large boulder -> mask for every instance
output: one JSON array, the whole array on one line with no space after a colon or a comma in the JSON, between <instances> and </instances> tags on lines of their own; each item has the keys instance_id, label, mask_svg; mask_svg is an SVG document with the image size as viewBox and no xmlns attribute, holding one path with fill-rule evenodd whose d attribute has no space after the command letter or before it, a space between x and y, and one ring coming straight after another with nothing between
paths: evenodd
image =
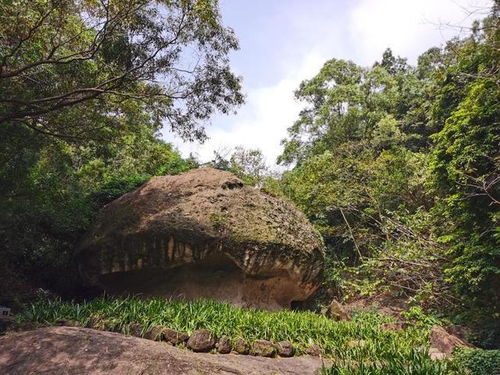
<instances>
[{"instance_id":1,"label":"large boulder","mask_svg":"<svg viewBox=\"0 0 500 375\"><path fill-rule=\"evenodd\" d=\"M278 309L290 306L291 302L306 300L318 286L321 278L324 258L323 244L320 237L301 212L288 202L255 188L246 186L231 173L209 168L201 168L180 175L155 177L139 188L120 197L103 208L94 224L79 245L78 258L81 274L91 285L100 287L110 293L138 293L145 295L192 299L197 298L212 298L229 302L236 305Z\"/></svg>"}]
</instances>

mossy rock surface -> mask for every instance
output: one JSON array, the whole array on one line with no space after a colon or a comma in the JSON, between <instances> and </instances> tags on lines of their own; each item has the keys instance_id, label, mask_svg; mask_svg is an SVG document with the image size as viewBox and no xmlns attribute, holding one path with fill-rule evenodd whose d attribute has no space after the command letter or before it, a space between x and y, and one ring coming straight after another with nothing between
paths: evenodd
<instances>
[{"instance_id":1,"label":"mossy rock surface","mask_svg":"<svg viewBox=\"0 0 500 375\"><path fill-rule=\"evenodd\" d=\"M163 277L165 282L178 271L184 274L183 279L193 279L192 275L202 275L204 270L186 268L186 266L210 268L211 275L217 270L226 272L227 285L240 283L232 294L247 294L247 302L255 297L240 289L271 288L273 283L278 282L284 285L283 296L275 295L269 304L284 307L292 301L306 299L318 286L321 278L324 259L324 247L320 236L303 214L290 203L252 187L246 186L232 173L209 168L201 168L180 175L155 177L139 188L126 194L104 207L90 230L80 243L78 257L83 276L92 284L107 287L103 275L131 273L130 279L137 284L146 283L143 276L137 276L141 271L148 270L151 277ZM171 280L177 291L182 288L182 281ZM113 280L107 284L123 284L123 280ZM151 294L165 294L163 286L158 291ZM219 298L209 294L199 296ZM131 288L131 292L142 291ZM265 307L268 302L260 304Z\"/></svg>"}]
</instances>

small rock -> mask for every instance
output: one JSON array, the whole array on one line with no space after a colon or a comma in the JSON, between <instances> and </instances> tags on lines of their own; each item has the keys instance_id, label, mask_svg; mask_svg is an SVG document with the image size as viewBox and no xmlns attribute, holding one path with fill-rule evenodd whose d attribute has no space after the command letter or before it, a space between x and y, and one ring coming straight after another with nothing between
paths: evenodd
<instances>
[{"instance_id":1,"label":"small rock","mask_svg":"<svg viewBox=\"0 0 500 375\"><path fill-rule=\"evenodd\" d=\"M238 338L234 344L233 349L235 351L240 354L246 355L249 354L250 348L248 343L242 338Z\"/></svg>"},{"instance_id":2,"label":"small rock","mask_svg":"<svg viewBox=\"0 0 500 375\"><path fill-rule=\"evenodd\" d=\"M351 319L350 315L349 315L345 309L342 304L335 300L333 300L327 308L322 310L322 313L331 319L339 321L343 320L346 321L350 321Z\"/></svg>"},{"instance_id":3,"label":"small rock","mask_svg":"<svg viewBox=\"0 0 500 375\"><path fill-rule=\"evenodd\" d=\"M451 355L453 351L456 346L468 347L472 347L472 346L459 338L447 332L443 327L436 325L432 327L430 335L430 345L429 354L431 358L437 360L445 358Z\"/></svg>"},{"instance_id":4,"label":"small rock","mask_svg":"<svg viewBox=\"0 0 500 375\"><path fill-rule=\"evenodd\" d=\"M255 356L268 357L274 357L276 354L277 350L276 348L270 341L266 340L256 340L253 344L251 350L251 354Z\"/></svg>"},{"instance_id":5,"label":"small rock","mask_svg":"<svg viewBox=\"0 0 500 375\"><path fill-rule=\"evenodd\" d=\"M223 335L217 344L217 351L222 354L227 354L231 352L232 346L231 348L231 343L229 339L226 335Z\"/></svg>"},{"instance_id":6,"label":"small rock","mask_svg":"<svg viewBox=\"0 0 500 375\"><path fill-rule=\"evenodd\" d=\"M286 341L281 341L276 344L277 352L278 350L278 355L282 357L292 357L295 353L295 349L293 345L290 342Z\"/></svg>"},{"instance_id":7,"label":"small rock","mask_svg":"<svg viewBox=\"0 0 500 375\"><path fill-rule=\"evenodd\" d=\"M187 334L180 332L174 330L169 328L164 328L162 332L162 339L169 343L173 345L178 345L182 343L184 343L190 338Z\"/></svg>"},{"instance_id":8,"label":"small rock","mask_svg":"<svg viewBox=\"0 0 500 375\"><path fill-rule=\"evenodd\" d=\"M210 331L203 329L199 330L194 330L187 342L187 347L196 352L207 352L214 348L216 343L216 339L214 335Z\"/></svg>"},{"instance_id":9,"label":"small rock","mask_svg":"<svg viewBox=\"0 0 500 375\"><path fill-rule=\"evenodd\" d=\"M163 337L162 334L165 327L161 326L154 326L146 332L145 337L147 339L155 341L162 341Z\"/></svg>"},{"instance_id":10,"label":"small rock","mask_svg":"<svg viewBox=\"0 0 500 375\"><path fill-rule=\"evenodd\" d=\"M316 356L316 357L321 355L322 353L321 347L319 345L315 344L306 349L306 354L307 354L311 356Z\"/></svg>"}]
</instances>

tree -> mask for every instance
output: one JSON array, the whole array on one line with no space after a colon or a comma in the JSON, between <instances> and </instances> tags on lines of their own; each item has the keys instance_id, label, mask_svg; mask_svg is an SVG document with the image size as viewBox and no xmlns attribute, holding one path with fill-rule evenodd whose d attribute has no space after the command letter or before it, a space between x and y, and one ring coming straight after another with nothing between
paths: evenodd
<instances>
[{"instance_id":1,"label":"tree","mask_svg":"<svg viewBox=\"0 0 500 375\"><path fill-rule=\"evenodd\" d=\"M257 149L246 149L240 145L234 148L222 148L214 152L214 159L207 164L214 168L228 171L236 175L243 180L247 185L260 186L266 178L271 178L272 173L270 171L261 150Z\"/></svg>"},{"instance_id":2,"label":"tree","mask_svg":"<svg viewBox=\"0 0 500 375\"><path fill-rule=\"evenodd\" d=\"M404 139L396 137L387 138L388 133L401 134L401 117L397 107L402 94L401 74L406 79L414 73L402 61L395 71L388 72L383 64L376 64L370 69L363 68L349 61L333 59L326 62L316 77L302 82L295 94L296 98L305 102L306 106L293 126L289 130L289 139L283 141L284 151L278 161L285 164L302 161L309 155L320 154L326 150L330 150L345 142L368 140L377 140L376 134L382 137L377 147L386 148L392 146L383 142L401 143Z\"/></svg>"},{"instance_id":3,"label":"tree","mask_svg":"<svg viewBox=\"0 0 500 375\"><path fill-rule=\"evenodd\" d=\"M261 183L264 178L269 174L269 170L261 150L257 149L246 149L241 146L235 147L235 149L230 158L230 170L237 175L242 178L248 183L254 185Z\"/></svg>"},{"instance_id":4,"label":"tree","mask_svg":"<svg viewBox=\"0 0 500 375\"><path fill-rule=\"evenodd\" d=\"M484 20L482 29L477 25L472 35L467 39L453 45L454 63L442 71L437 92L437 99L431 120L440 125L441 130L433 136L435 146L433 150L431 167L435 192L440 199L435 209L438 216L444 218L446 230L440 230L441 241L448 245L453 264L445 270L449 280L460 293L468 296L468 302L498 308L500 280L500 244L498 235L500 199L500 159L497 151L500 141L499 121L500 115L498 77L500 53L497 46L500 39L498 8L494 8L491 16Z\"/></svg>"},{"instance_id":5,"label":"tree","mask_svg":"<svg viewBox=\"0 0 500 375\"><path fill-rule=\"evenodd\" d=\"M141 103L143 110L158 124L166 120L173 130L185 138L204 140L204 124L215 111L227 112L234 106L242 103L239 80L229 70L228 53L239 46L231 30L222 26L216 1L196 0L153 1L149 0L71 0L22 0L14 2L1 2L0 13L3 21L0 27L0 126L14 122L18 127L25 126L40 133L60 137L91 137L99 134L103 125L99 117L114 118L121 116L121 103L126 100Z\"/></svg>"},{"instance_id":6,"label":"tree","mask_svg":"<svg viewBox=\"0 0 500 375\"><path fill-rule=\"evenodd\" d=\"M414 68L386 49L381 61L368 68L359 67L352 62L334 59L327 62L315 77L302 83L295 95L305 102L305 107L290 130L280 162L294 165L292 170L284 174L281 184L285 194L300 206L322 233L335 265L330 272L336 276L341 269L348 275L349 285L347 293L392 293L434 308L471 308L481 312L476 319L498 309L498 293L500 282L498 229L500 193L499 132L498 79L499 43L498 5L495 5L490 16L481 23L475 23L469 38L450 40L444 48L432 48L420 56ZM336 282L345 281L345 275Z\"/></svg>"}]
</instances>

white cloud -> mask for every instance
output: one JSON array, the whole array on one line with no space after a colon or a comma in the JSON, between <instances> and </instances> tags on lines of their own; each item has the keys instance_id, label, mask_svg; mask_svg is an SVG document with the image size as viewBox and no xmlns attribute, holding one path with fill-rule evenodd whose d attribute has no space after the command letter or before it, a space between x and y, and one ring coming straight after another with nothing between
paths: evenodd
<instances>
[{"instance_id":1,"label":"white cloud","mask_svg":"<svg viewBox=\"0 0 500 375\"><path fill-rule=\"evenodd\" d=\"M226 128L218 127L214 125L207 129L210 138L205 144L201 145L194 143L184 143L174 139L173 143L179 148L183 155L194 154L198 156L201 161L207 161L213 158L213 151L221 150L241 145L247 148L260 148L266 157L268 164L274 164L277 157L281 152L280 141L287 135L286 130L297 118L302 105L295 100L293 93L303 79L314 77L327 58L315 52L311 52L305 56L304 60L297 66L289 70L288 75L272 86L252 90L248 93L246 103L235 117L227 119L233 124Z\"/></svg>"},{"instance_id":2,"label":"white cloud","mask_svg":"<svg viewBox=\"0 0 500 375\"><path fill-rule=\"evenodd\" d=\"M350 59L359 64L367 66L380 59L385 48L391 47L395 54L409 58L410 63L415 63L418 56L428 48L441 44L461 31L457 28L444 25L469 26L473 20L483 18L492 4L491 0L369 0L349 1L350 7L344 7L340 13L331 7L333 3L327 0L310 14L305 1L303 12L295 8L284 17L273 19L273 30L258 30L270 38L259 42L274 46L276 54L259 56L259 44L253 45L254 49L241 51L240 59L247 67L256 61L280 73L272 84L247 91L247 101L236 116L216 117L212 126L206 130L210 138L204 145L184 143L170 134L166 134L165 138L176 146L184 156L194 153L202 162L213 159L213 151L226 149L241 145L247 148L258 148L262 150L269 164L273 164L282 150L280 142L287 134L286 130L296 120L302 104L295 101L293 92L302 80L313 77L327 59L334 57ZM279 36L280 22L296 25L288 30L289 34ZM243 77L254 84L258 77ZM243 65L238 71L245 70ZM266 64L261 63L267 58Z\"/></svg>"},{"instance_id":3,"label":"white cloud","mask_svg":"<svg viewBox=\"0 0 500 375\"><path fill-rule=\"evenodd\" d=\"M467 32L473 20L483 18L491 6L492 0L362 0L355 6L350 15L350 29L351 37L356 53L362 61L357 61L366 65L371 65L375 60L380 58L385 48L389 47L393 49L395 53L408 58L413 64L420 53L433 46L438 46L457 34Z\"/></svg>"}]
</instances>

